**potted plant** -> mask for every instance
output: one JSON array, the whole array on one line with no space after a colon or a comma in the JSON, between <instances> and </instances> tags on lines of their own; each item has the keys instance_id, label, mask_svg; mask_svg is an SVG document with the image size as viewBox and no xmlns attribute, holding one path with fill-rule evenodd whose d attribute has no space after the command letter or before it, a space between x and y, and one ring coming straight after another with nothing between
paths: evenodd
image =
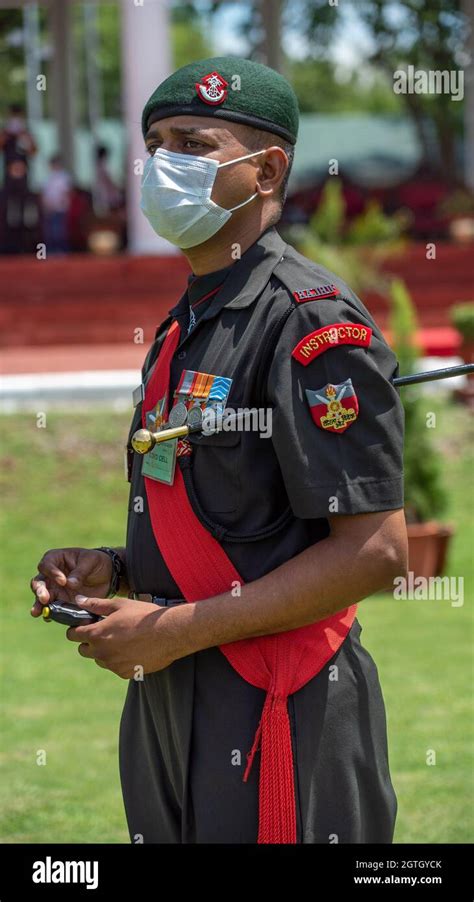
<instances>
[{"instance_id":1,"label":"potted plant","mask_svg":"<svg viewBox=\"0 0 474 902\"><path fill-rule=\"evenodd\" d=\"M369 201L364 210L349 224L346 217L346 207L341 179L330 176L323 189L321 199L317 208L306 225L290 225L283 228L284 238L290 241L303 255L337 273L358 294L374 291L385 295L389 289L389 280L381 268L386 259L402 251L406 245L403 235L409 221L409 215L401 211L386 217L378 201Z\"/></svg>"},{"instance_id":2,"label":"potted plant","mask_svg":"<svg viewBox=\"0 0 474 902\"><path fill-rule=\"evenodd\" d=\"M409 569L415 576L432 577L442 573L446 557L448 544L454 530L451 526L440 523L438 519L445 509L446 496L441 479L441 459L433 445L431 432L426 417L426 410L418 386L410 386L400 389L405 413L404 472L405 486L405 508L409 545ZM400 374L407 375L414 372L419 353L416 343L417 323L413 304L403 281L394 278L390 287L391 309L391 327L394 349L400 364Z\"/></svg>"},{"instance_id":3,"label":"potted plant","mask_svg":"<svg viewBox=\"0 0 474 902\"><path fill-rule=\"evenodd\" d=\"M439 204L438 209L440 214L448 218L449 226L449 233L452 240L459 244L467 244L472 242L474 238L474 197L473 192L459 186Z\"/></svg>"}]
</instances>

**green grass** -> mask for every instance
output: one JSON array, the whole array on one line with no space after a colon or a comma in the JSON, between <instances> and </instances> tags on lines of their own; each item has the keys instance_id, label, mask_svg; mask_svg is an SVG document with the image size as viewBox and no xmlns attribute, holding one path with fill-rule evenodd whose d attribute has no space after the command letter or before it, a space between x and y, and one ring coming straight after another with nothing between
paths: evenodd
<instances>
[{"instance_id":1,"label":"green grass","mask_svg":"<svg viewBox=\"0 0 474 902\"><path fill-rule=\"evenodd\" d=\"M118 723L128 683L88 661L79 659L76 645L63 640L65 627L32 619L29 613L32 596L28 584L44 551L52 547L75 546L124 545L128 488L123 472L123 447L127 432L127 416L107 415L48 415L46 428L37 428L34 416L2 417L3 530L1 538L2 558L2 637L4 740L2 744L3 842L128 842L118 772ZM37 765L37 752L45 749L47 765Z\"/></svg>"},{"instance_id":2,"label":"green grass","mask_svg":"<svg viewBox=\"0 0 474 902\"><path fill-rule=\"evenodd\" d=\"M437 417L434 439L443 457L443 477L448 493L448 508L443 519L455 525L456 533L450 548L445 575L464 577L464 605L454 608L449 601L396 601L386 595L375 596L359 604L358 617L363 627L361 641L376 660L387 710L390 768L399 805L394 842L453 843L472 842L474 785L472 768L473 738L472 642L473 558L473 527L472 427L469 415L464 408L432 401L429 397L426 410L435 412ZM435 750L436 764L426 764L428 750Z\"/></svg>"},{"instance_id":3,"label":"green grass","mask_svg":"<svg viewBox=\"0 0 474 902\"><path fill-rule=\"evenodd\" d=\"M124 544L128 487L123 475L122 454L129 416L109 413L48 415L47 428L37 428L35 416L23 414L1 418L3 525L0 538L2 553L2 661L3 667L2 840L6 842L128 842L118 774L118 724L128 683L78 657L76 645L62 640L63 626L35 621L29 615L31 599L28 583L43 552L50 547ZM395 601L389 596L377 596L359 605L363 643L376 659L387 708L391 772L399 802L395 842L466 842L472 839L471 719L472 715L471 661L472 621L470 610L473 592L471 549L472 480L468 452L468 415L464 409L429 401L427 409L438 412L436 440L443 454L450 503L446 518L456 524L456 535L449 555L447 574L465 577L465 606L454 609L448 601ZM430 748L436 752L436 766L427 766L425 756ZM46 751L46 766L36 764L38 751Z\"/></svg>"}]
</instances>

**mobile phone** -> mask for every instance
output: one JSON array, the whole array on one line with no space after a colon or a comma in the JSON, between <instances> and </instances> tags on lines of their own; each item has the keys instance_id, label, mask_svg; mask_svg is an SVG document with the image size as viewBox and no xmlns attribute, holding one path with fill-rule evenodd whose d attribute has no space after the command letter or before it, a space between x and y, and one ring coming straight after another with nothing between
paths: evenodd
<instances>
[{"instance_id":1,"label":"mobile phone","mask_svg":"<svg viewBox=\"0 0 474 902\"><path fill-rule=\"evenodd\" d=\"M70 626L76 626L94 623L104 618L100 615L96 615L71 603L65 602L51 602L43 607L42 615L45 622L49 622L53 621Z\"/></svg>"}]
</instances>

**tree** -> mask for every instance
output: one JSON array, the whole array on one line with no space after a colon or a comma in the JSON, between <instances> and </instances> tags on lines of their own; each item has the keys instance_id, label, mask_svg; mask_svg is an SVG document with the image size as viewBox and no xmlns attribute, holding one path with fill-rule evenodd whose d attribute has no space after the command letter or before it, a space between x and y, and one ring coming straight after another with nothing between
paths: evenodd
<instances>
[{"instance_id":1,"label":"tree","mask_svg":"<svg viewBox=\"0 0 474 902\"><path fill-rule=\"evenodd\" d=\"M282 51L282 34L299 35L303 43L309 36L318 52L318 58L328 59L331 45L330 39L339 21L338 8L326 0L243 0L239 3L242 13L241 33L248 39L251 57L284 73L287 61ZM197 11L205 10L214 13L227 6L235 6L235 0L195 0L192 4Z\"/></svg>"},{"instance_id":2,"label":"tree","mask_svg":"<svg viewBox=\"0 0 474 902\"><path fill-rule=\"evenodd\" d=\"M98 4L98 38L99 50L97 63L100 74L104 117L119 118L121 114L121 69L120 38L121 20L119 4ZM27 76L21 39L23 24L22 9L0 10L0 78L6 103L16 103L25 104ZM214 54L212 43L205 37L201 17L191 3L180 3L172 10L171 35L173 51L173 65L177 68L193 61ZM86 81L84 51L84 22L80 5L75 4L73 19L77 89L76 102L79 122L86 122ZM47 8L42 7L40 11L40 30L42 46L47 46L51 41ZM54 112L51 105L51 92L45 92L45 115L52 117ZM43 63L43 68L50 77L54 59L47 57ZM0 119L4 117L6 110L0 108Z\"/></svg>"},{"instance_id":3,"label":"tree","mask_svg":"<svg viewBox=\"0 0 474 902\"><path fill-rule=\"evenodd\" d=\"M301 113L349 113L362 112L377 115L401 115L403 107L400 97L393 92L385 77L375 72L373 77L368 83L361 78L359 73L353 73L351 77L343 79L336 74L334 63L329 60L310 59L288 60L286 73L295 91Z\"/></svg>"},{"instance_id":4,"label":"tree","mask_svg":"<svg viewBox=\"0 0 474 902\"><path fill-rule=\"evenodd\" d=\"M428 3L417 0L358 0L358 13L373 40L374 48L367 61L385 72L390 81L398 68L410 65L419 70L454 72L461 69L463 58L463 36L469 25L466 14L462 14L460 0L432 0ZM414 123L423 151L425 161L436 162L443 175L455 181L458 176L455 151L456 137L462 130L462 102L453 101L449 93L426 94L410 92L402 95L406 108ZM438 160L434 161L429 134L430 125L434 131L438 152Z\"/></svg>"},{"instance_id":5,"label":"tree","mask_svg":"<svg viewBox=\"0 0 474 902\"><path fill-rule=\"evenodd\" d=\"M196 60L202 59L213 55L213 49L211 41L205 36L202 19L190 3L181 3L172 9L171 25L173 48L173 63L176 68L183 66Z\"/></svg>"},{"instance_id":6,"label":"tree","mask_svg":"<svg viewBox=\"0 0 474 902\"><path fill-rule=\"evenodd\" d=\"M387 89L393 91L393 77L396 70L410 65L426 71L455 72L463 66L463 39L469 25L467 13L468 3L458 0L355 0L351 8L365 28L373 48L364 61L365 67L374 67L385 76ZM456 154L456 142L463 129L463 102L452 101L450 93L423 94L406 93L400 95L401 105L412 119L417 132L425 163L437 169L454 182L459 176ZM307 47L306 61L331 61L335 37L347 21L344 4L332 4L325 0L274 0L278 15L272 25L272 42L281 42L281 35L289 33L300 37L302 47ZM269 41L264 38L265 25L273 0L241 0L239 5L243 12L242 31L249 41L250 56L270 64ZM233 0L194 0L193 9L215 11L230 4L236 5ZM275 25L281 19L280 37L276 34ZM273 47L270 51L277 60L278 55ZM283 59L281 65L284 71L288 63Z\"/></svg>"}]
</instances>

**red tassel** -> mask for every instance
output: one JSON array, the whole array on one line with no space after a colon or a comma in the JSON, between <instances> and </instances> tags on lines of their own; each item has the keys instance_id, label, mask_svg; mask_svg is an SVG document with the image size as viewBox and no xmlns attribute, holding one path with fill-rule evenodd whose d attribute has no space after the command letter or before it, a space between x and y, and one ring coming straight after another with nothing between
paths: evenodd
<instances>
[{"instance_id":1,"label":"red tassel","mask_svg":"<svg viewBox=\"0 0 474 902\"><path fill-rule=\"evenodd\" d=\"M247 755L247 763L243 778L243 782L247 782L256 752L257 752L261 735L262 727L262 717L257 729L252 747L250 751Z\"/></svg>"},{"instance_id":2,"label":"red tassel","mask_svg":"<svg viewBox=\"0 0 474 902\"><path fill-rule=\"evenodd\" d=\"M247 780L260 740L261 752L259 787L259 823L258 844L296 844L296 807L291 732L286 697L272 695L268 692L261 717L251 750L247 756L248 761L243 780Z\"/></svg>"}]
</instances>

